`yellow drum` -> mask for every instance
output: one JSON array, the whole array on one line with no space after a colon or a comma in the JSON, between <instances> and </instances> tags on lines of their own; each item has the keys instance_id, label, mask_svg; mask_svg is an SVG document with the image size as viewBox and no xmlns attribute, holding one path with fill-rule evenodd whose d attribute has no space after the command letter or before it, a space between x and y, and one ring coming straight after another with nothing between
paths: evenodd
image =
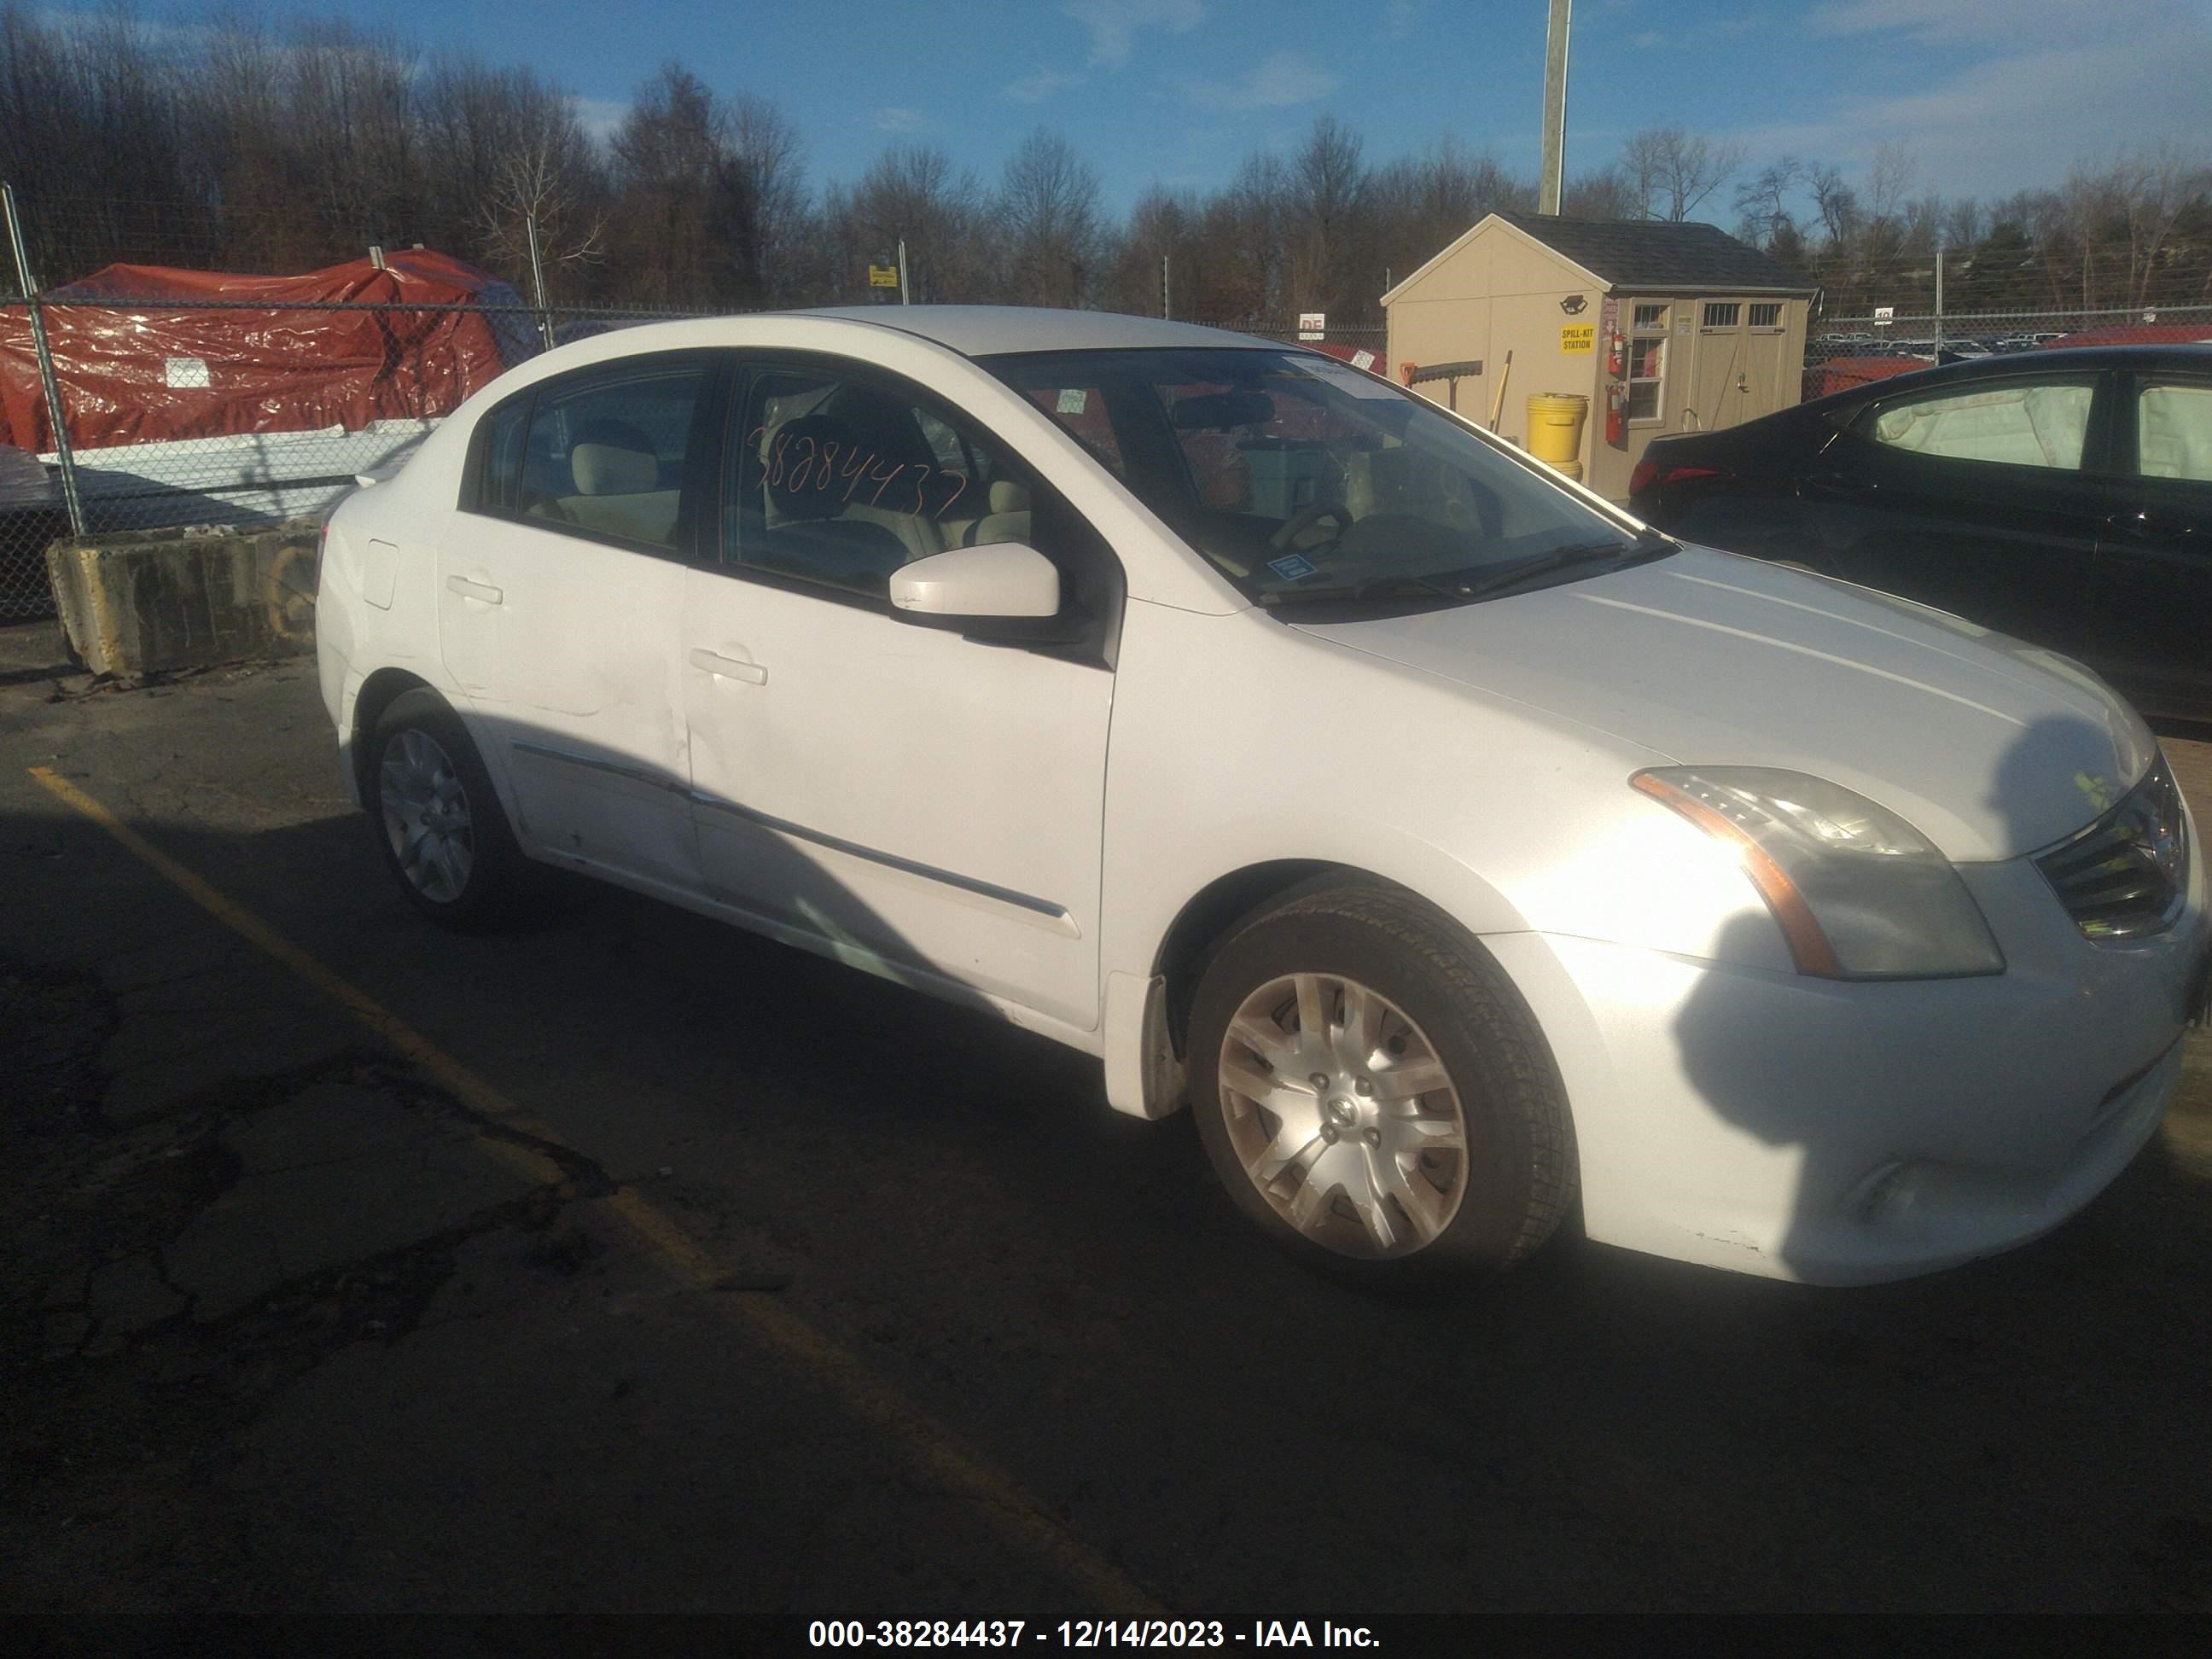
<instances>
[{"instance_id":1,"label":"yellow drum","mask_svg":"<svg viewBox=\"0 0 2212 1659\"><path fill-rule=\"evenodd\" d=\"M1527 398L1528 449L1532 455L1572 477L1580 477L1578 455L1589 404L1589 398L1580 394L1531 394Z\"/></svg>"}]
</instances>

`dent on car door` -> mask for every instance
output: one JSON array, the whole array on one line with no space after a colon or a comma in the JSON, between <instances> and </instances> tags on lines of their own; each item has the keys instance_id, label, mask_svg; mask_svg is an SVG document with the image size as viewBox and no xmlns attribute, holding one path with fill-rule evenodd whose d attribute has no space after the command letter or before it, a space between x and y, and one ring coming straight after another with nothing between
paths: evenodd
<instances>
[{"instance_id":1,"label":"dent on car door","mask_svg":"<svg viewBox=\"0 0 2212 1659\"><path fill-rule=\"evenodd\" d=\"M1878 400L1868 406L1816 460L1805 483L1806 499L1821 504L1839 574L1955 612L1984 626L2073 653L2085 649L2098 515L2095 489L2081 470L2092 433L2097 376L2075 374L1960 383Z\"/></svg>"},{"instance_id":2,"label":"dent on car door","mask_svg":"<svg viewBox=\"0 0 2212 1659\"><path fill-rule=\"evenodd\" d=\"M2202 717L2212 712L2212 376L2143 374L2122 380L2112 489L2100 529L2094 661L2154 712Z\"/></svg>"},{"instance_id":3,"label":"dent on car door","mask_svg":"<svg viewBox=\"0 0 2212 1659\"><path fill-rule=\"evenodd\" d=\"M747 375L725 464L720 568L690 572L684 611L684 694L702 872L712 893L857 963L944 993L970 989L1086 1028L1096 1019L1101 817L1112 673L1106 663L1122 590L1111 551L1012 450L930 395L854 364L812 360L762 363ZM902 564L953 548L1007 542L1034 545L1061 568L1067 641L990 642L899 619L887 602L890 578Z\"/></svg>"},{"instance_id":4,"label":"dent on car door","mask_svg":"<svg viewBox=\"0 0 2212 1659\"><path fill-rule=\"evenodd\" d=\"M684 564L693 548L696 512L687 483L691 455L715 430L723 368L718 358L696 353L617 360L550 379L487 416L471 502L453 518L440 546L441 650L516 794L522 839L544 854L659 885L696 889L698 861L690 821L677 662Z\"/></svg>"}]
</instances>

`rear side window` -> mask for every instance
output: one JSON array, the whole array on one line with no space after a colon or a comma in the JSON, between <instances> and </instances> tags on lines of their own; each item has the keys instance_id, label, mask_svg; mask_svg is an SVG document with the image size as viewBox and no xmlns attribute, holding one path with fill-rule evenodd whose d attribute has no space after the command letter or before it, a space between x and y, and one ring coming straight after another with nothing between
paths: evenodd
<instances>
[{"instance_id":1,"label":"rear side window","mask_svg":"<svg viewBox=\"0 0 2212 1659\"><path fill-rule=\"evenodd\" d=\"M2153 383L2142 385L2137 399L2137 471L2144 477L2212 483L2212 382Z\"/></svg>"},{"instance_id":2,"label":"rear side window","mask_svg":"<svg viewBox=\"0 0 2212 1659\"><path fill-rule=\"evenodd\" d=\"M686 454L705 391L707 371L703 362L605 366L545 384L537 393L523 449L514 510L526 519L659 550L676 550Z\"/></svg>"},{"instance_id":3,"label":"rear side window","mask_svg":"<svg viewBox=\"0 0 2212 1659\"><path fill-rule=\"evenodd\" d=\"M1969 388L1875 406L1859 423L1860 433L1884 447L1938 459L2073 471L2080 468L2093 397L2093 382L2085 379L2055 382L2011 381L1997 386Z\"/></svg>"}]
</instances>

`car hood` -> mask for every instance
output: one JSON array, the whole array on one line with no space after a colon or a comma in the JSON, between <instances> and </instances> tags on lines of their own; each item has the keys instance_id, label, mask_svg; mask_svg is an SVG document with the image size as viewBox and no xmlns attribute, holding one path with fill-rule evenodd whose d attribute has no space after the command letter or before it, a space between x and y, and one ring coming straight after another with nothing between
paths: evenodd
<instances>
[{"instance_id":1,"label":"car hood","mask_svg":"<svg viewBox=\"0 0 2212 1659\"><path fill-rule=\"evenodd\" d=\"M2069 659L1905 599L1711 550L1693 548L1647 564L1498 599L1389 619L1296 625L1304 633L1598 729L1680 764L1769 766L1814 774L1854 790L1902 815L1956 861L2004 860L2051 844L2087 823L2150 766L2157 750L2142 721L2091 673Z\"/></svg>"}]
</instances>

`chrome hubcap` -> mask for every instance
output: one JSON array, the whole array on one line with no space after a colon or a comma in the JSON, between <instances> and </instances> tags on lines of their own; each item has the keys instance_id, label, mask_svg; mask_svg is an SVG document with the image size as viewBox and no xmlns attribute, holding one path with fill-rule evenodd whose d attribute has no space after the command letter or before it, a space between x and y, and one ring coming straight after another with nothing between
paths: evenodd
<instances>
[{"instance_id":1,"label":"chrome hubcap","mask_svg":"<svg viewBox=\"0 0 2212 1659\"><path fill-rule=\"evenodd\" d=\"M473 859L472 819L467 795L451 758L435 739L418 728L398 732L386 745L380 766L380 801L385 832L404 875L415 889L434 902L451 902L466 886Z\"/></svg>"},{"instance_id":2,"label":"chrome hubcap","mask_svg":"<svg viewBox=\"0 0 2212 1659\"><path fill-rule=\"evenodd\" d=\"M1279 1215L1314 1241L1346 1255L1375 1258L1406 1255L1422 1249L1451 1224L1465 1190L1466 1125L1459 1095L1430 1042L1407 1016L1370 988L1338 975L1295 973L1260 986L1239 1007L1223 1039L1218 1066L1222 1107L1231 1147L1249 1179Z\"/></svg>"}]
</instances>

